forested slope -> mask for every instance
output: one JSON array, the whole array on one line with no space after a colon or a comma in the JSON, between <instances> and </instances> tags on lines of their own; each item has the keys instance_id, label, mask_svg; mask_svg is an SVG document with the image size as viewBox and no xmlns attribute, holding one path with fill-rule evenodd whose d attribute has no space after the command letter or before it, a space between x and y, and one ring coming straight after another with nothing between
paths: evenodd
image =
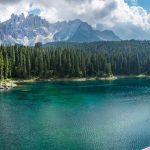
<instances>
[{"instance_id":1,"label":"forested slope","mask_svg":"<svg viewBox=\"0 0 150 150\"><path fill-rule=\"evenodd\" d=\"M48 78L52 77L59 78L84 77L100 77L112 75L131 75L146 74L150 74L150 41L133 41L107 42L81 43L80 44L74 43L54 43L44 48L40 46L31 47L19 46L16 45L7 47L1 46L0 49L0 79L7 78L28 78L35 77Z\"/></svg>"}]
</instances>

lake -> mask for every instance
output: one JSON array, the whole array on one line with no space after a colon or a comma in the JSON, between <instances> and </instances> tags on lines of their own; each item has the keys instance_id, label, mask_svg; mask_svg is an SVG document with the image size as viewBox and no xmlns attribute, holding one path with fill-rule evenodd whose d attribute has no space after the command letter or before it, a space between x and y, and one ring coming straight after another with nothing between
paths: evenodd
<instances>
[{"instance_id":1,"label":"lake","mask_svg":"<svg viewBox=\"0 0 150 150\"><path fill-rule=\"evenodd\" d=\"M98 81L76 82L59 81L51 82L46 82L24 83L13 89L6 91L0 91L0 150L140 150L143 148L150 146L150 80L146 79L141 79L131 78L129 79L120 79L113 81Z\"/></svg>"}]
</instances>

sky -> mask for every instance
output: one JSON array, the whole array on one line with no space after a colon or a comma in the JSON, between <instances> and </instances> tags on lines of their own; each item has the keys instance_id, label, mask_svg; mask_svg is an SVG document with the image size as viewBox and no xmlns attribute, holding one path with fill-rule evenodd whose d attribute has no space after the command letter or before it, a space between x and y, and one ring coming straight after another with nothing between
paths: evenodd
<instances>
[{"instance_id":1,"label":"sky","mask_svg":"<svg viewBox=\"0 0 150 150\"><path fill-rule=\"evenodd\" d=\"M143 7L146 11L150 12L150 0L126 0L126 1L130 6L135 5L137 5Z\"/></svg>"},{"instance_id":2,"label":"sky","mask_svg":"<svg viewBox=\"0 0 150 150\"><path fill-rule=\"evenodd\" d=\"M111 30L115 32L121 39L131 39L150 40L150 0L0 0L0 8L1 12L0 19L1 22L5 21L9 19L12 13L18 14L24 13L26 17L29 14L39 15L43 18L47 19L50 23L54 23L54 22L67 20L80 19L86 22L91 25L95 28L101 30Z\"/></svg>"}]
</instances>

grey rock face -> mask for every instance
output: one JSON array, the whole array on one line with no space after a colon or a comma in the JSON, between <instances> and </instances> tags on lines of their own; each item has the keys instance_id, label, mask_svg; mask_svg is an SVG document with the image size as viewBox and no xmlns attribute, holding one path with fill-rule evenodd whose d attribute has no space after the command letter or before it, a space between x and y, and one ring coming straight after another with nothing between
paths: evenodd
<instances>
[{"instance_id":1,"label":"grey rock face","mask_svg":"<svg viewBox=\"0 0 150 150\"><path fill-rule=\"evenodd\" d=\"M71 21L65 22L67 21L59 22L58 22L51 24L47 21L39 16L29 15L25 18L24 14L18 15L12 14L10 19L4 22L0 23L0 44L16 44L29 45L33 45L38 42L42 42L43 43L60 41L81 42L90 42L104 40L108 41L112 41L121 40L111 31L102 31L95 30L89 25L85 22L83 22L79 19Z\"/></svg>"}]
</instances>

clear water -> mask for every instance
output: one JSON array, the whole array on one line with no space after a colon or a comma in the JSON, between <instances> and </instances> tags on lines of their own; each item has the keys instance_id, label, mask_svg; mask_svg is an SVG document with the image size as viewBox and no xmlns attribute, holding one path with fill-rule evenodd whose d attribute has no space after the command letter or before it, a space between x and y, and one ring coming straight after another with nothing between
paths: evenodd
<instances>
[{"instance_id":1,"label":"clear water","mask_svg":"<svg viewBox=\"0 0 150 150\"><path fill-rule=\"evenodd\" d=\"M121 79L114 81L99 81L77 82L42 82L23 84L9 91L0 91L0 150L138 150L150 146L150 80L144 79Z\"/></svg>"}]
</instances>

